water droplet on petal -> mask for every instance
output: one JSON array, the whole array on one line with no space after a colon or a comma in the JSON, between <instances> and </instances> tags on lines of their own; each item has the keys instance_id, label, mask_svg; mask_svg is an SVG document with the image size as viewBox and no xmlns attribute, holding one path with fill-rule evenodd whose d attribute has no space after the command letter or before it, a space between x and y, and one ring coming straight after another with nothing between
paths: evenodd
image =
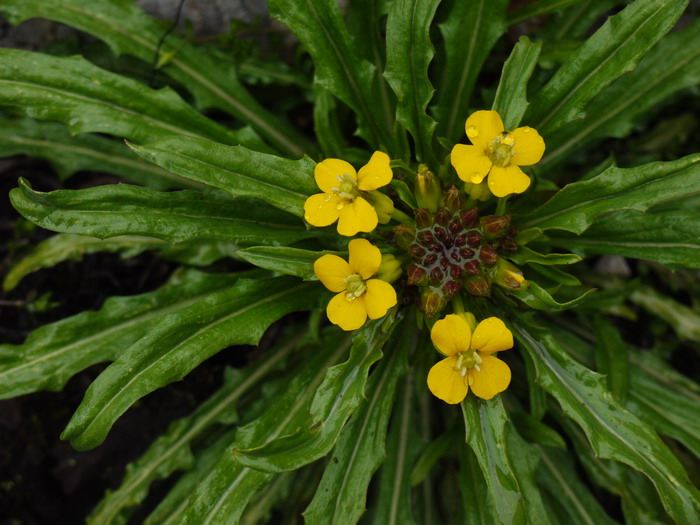
<instances>
[{"instance_id":1,"label":"water droplet on petal","mask_svg":"<svg viewBox=\"0 0 700 525\"><path fill-rule=\"evenodd\" d=\"M344 208L344 204L343 203L340 203L336 204L335 208L340 211L341 210Z\"/></svg>"},{"instance_id":2,"label":"water droplet on petal","mask_svg":"<svg viewBox=\"0 0 700 525\"><path fill-rule=\"evenodd\" d=\"M332 196L330 194L326 194L324 198L323 199L324 202L329 202L331 200Z\"/></svg>"},{"instance_id":3,"label":"water droplet on petal","mask_svg":"<svg viewBox=\"0 0 700 525\"><path fill-rule=\"evenodd\" d=\"M474 126L469 126L466 131L469 138L473 138L478 136L480 134L479 133L478 129Z\"/></svg>"}]
</instances>

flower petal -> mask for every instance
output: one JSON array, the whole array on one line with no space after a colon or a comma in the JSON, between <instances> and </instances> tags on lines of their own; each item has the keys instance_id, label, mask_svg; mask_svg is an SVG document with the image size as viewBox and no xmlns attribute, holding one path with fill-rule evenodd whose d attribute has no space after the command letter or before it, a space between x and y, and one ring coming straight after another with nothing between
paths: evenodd
<instances>
[{"instance_id":1,"label":"flower petal","mask_svg":"<svg viewBox=\"0 0 700 525\"><path fill-rule=\"evenodd\" d=\"M492 140L500 133L504 131L504 126L501 118L497 111L490 110L481 110L470 115L465 124L465 129L468 137L474 145L480 146L484 150L488 148Z\"/></svg>"},{"instance_id":2,"label":"flower petal","mask_svg":"<svg viewBox=\"0 0 700 525\"><path fill-rule=\"evenodd\" d=\"M467 373L468 383L475 395L483 399L490 399L507 388L511 379L511 372L507 364L496 357L490 355L482 356L482 362L480 366L480 372L474 368L468 369Z\"/></svg>"},{"instance_id":3,"label":"flower petal","mask_svg":"<svg viewBox=\"0 0 700 525\"><path fill-rule=\"evenodd\" d=\"M457 361L457 357L447 357L434 365L429 372L427 379L427 383L430 390L436 397L450 404L456 404L461 402L466 396L468 392L468 387L464 379L456 367Z\"/></svg>"},{"instance_id":4,"label":"flower petal","mask_svg":"<svg viewBox=\"0 0 700 525\"><path fill-rule=\"evenodd\" d=\"M490 317L481 321L475 329L471 341L471 347L479 351L481 355L492 354L490 353L506 350L513 347L513 335L502 320L496 317Z\"/></svg>"},{"instance_id":5,"label":"flower petal","mask_svg":"<svg viewBox=\"0 0 700 525\"><path fill-rule=\"evenodd\" d=\"M455 314L450 314L435 323L432 328L431 333L431 337L432 341L441 353L448 356L453 356L459 352L467 351L470 347L471 335L471 329L467 321Z\"/></svg>"},{"instance_id":6,"label":"flower petal","mask_svg":"<svg viewBox=\"0 0 700 525\"><path fill-rule=\"evenodd\" d=\"M359 170L358 177L358 186L361 191L371 191L389 184L393 177L393 173L390 164L390 157L385 153L377 150L372 156L368 163Z\"/></svg>"},{"instance_id":7,"label":"flower petal","mask_svg":"<svg viewBox=\"0 0 700 525\"><path fill-rule=\"evenodd\" d=\"M337 206L341 203L341 199L336 195L332 193L322 193L310 196L305 202L304 207L304 217L306 221L314 226L328 226L337 220L340 215L340 211Z\"/></svg>"},{"instance_id":8,"label":"flower petal","mask_svg":"<svg viewBox=\"0 0 700 525\"><path fill-rule=\"evenodd\" d=\"M514 140L514 155L511 159L510 163L520 166L528 166L537 163L542 157L545 150L545 145L544 141L537 131L533 128L525 126L518 128L512 132Z\"/></svg>"},{"instance_id":9,"label":"flower petal","mask_svg":"<svg viewBox=\"0 0 700 525\"><path fill-rule=\"evenodd\" d=\"M328 254L321 257L314 262L314 273L324 285L328 289L333 292L340 292L346 290L346 278L353 273L350 269L349 264L339 256Z\"/></svg>"},{"instance_id":10,"label":"flower petal","mask_svg":"<svg viewBox=\"0 0 700 525\"><path fill-rule=\"evenodd\" d=\"M481 182L486 176L491 168L492 162L480 146L458 144L453 147L451 154L451 163L462 181L477 184Z\"/></svg>"},{"instance_id":11,"label":"flower petal","mask_svg":"<svg viewBox=\"0 0 700 525\"><path fill-rule=\"evenodd\" d=\"M367 313L370 319L377 319L383 317L391 307L397 304L397 297L396 292L392 285L384 281L377 279L371 279L366 282L367 290L364 296Z\"/></svg>"},{"instance_id":12,"label":"flower petal","mask_svg":"<svg viewBox=\"0 0 700 525\"><path fill-rule=\"evenodd\" d=\"M347 202L340 211L340 215L337 230L340 235L349 236L353 236L360 232L370 232L375 229L378 223L378 217L376 212L372 206L362 197L358 197L352 202Z\"/></svg>"},{"instance_id":13,"label":"flower petal","mask_svg":"<svg viewBox=\"0 0 700 525\"><path fill-rule=\"evenodd\" d=\"M371 244L367 239L352 239L348 245L349 253L349 265L352 273L359 273L363 279L368 279L376 273L381 263L381 253L379 249Z\"/></svg>"},{"instance_id":14,"label":"flower petal","mask_svg":"<svg viewBox=\"0 0 700 525\"><path fill-rule=\"evenodd\" d=\"M329 320L334 324L346 331L356 330L363 326L367 317L367 313L363 296L350 300L347 299L345 293L341 292L332 298L327 306L326 312Z\"/></svg>"},{"instance_id":15,"label":"flower petal","mask_svg":"<svg viewBox=\"0 0 700 525\"><path fill-rule=\"evenodd\" d=\"M497 197L504 197L513 193L523 193L529 186L531 182L530 178L517 166L512 164L505 167L493 166L488 177L488 186L492 193Z\"/></svg>"},{"instance_id":16,"label":"flower petal","mask_svg":"<svg viewBox=\"0 0 700 525\"><path fill-rule=\"evenodd\" d=\"M342 177L346 174L350 176L353 180L357 180L357 175L355 169L347 162L340 159L330 158L320 162L315 166L314 175L316 183L321 190L326 193L330 193L334 187L337 188L339 182L338 177Z\"/></svg>"}]
</instances>

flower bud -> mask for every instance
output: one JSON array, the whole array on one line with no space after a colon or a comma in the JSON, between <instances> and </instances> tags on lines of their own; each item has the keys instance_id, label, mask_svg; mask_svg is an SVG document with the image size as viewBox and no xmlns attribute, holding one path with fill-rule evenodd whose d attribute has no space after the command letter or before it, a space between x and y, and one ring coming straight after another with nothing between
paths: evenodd
<instances>
[{"instance_id":1,"label":"flower bud","mask_svg":"<svg viewBox=\"0 0 700 525\"><path fill-rule=\"evenodd\" d=\"M437 267L436 267L431 270L429 274L430 284L434 286L439 285L442 281L444 277L444 275L441 269Z\"/></svg>"},{"instance_id":2,"label":"flower bud","mask_svg":"<svg viewBox=\"0 0 700 525\"><path fill-rule=\"evenodd\" d=\"M435 214L435 222L445 227L447 226L452 216L452 215L446 208L442 208Z\"/></svg>"},{"instance_id":3,"label":"flower bud","mask_svg":"<svg viewBox=\"0 0 700 525\"><path fill-rule=\"evenodd\" d=\"M464 204L464 199L462 194L455 185L451 185L444 193L443 197L445 204L449 211L453 213L460 209Z\"/></svg>"},{"instance_id":4,"label":"flower bud","mask_svg":"<svg viewBox=\"0 0 700 525\"><path fill-rule=\"evenodd\" d=\"M427 209L423 208L415 208L414 211L414 215L417 227L421 229L430 227L433 223L433 217L431 213Z\"/></svg>"},{"instance_id":5,"label":"flower bud","mask_svg":"<svg viewBox=\"0 0 700 525\"><path fill-rule=\"evenodd\" d=\"M488 186L486 180L478 184L468 183L470 182L464 183L464 192L470 197L474 200L483 201L481 202L488 200L492 194Z\"/></svg>"},{"instance_id":6,"label":"flower bud","mask_svg":"<svg viewBox=\"0 0 700 525\"><path fill-rule=\"evenodd\" d=\"M479 259L483 264L490 265L495 263L500 259L495 249L492 245L485 244L481 248L479 255Z\"/></svg>"},{"instance_id":7,"label":"flower bud","mask_svg":"<svg viewBox=\"0 0 700 525\"><path fill-rule=\"evenodd\" d=\"M468 210L463 210L459 212L459 216L461 221L464 228L467 229L473 228L477 224L478 220L478 208L472 208Z\"/></svg>"},{"instance_id":8,"label":"flower bud","mask_svg":"<svg viewBox=\"0 0 700 525\"><path fill-rule=\"evenodd\" d=\"M393 254L382 254L381 263L377 271L376 278L385 281L389 283L393 283L401 277L402 271L401 263Z\"/></svg>"},{"instance_id":9,"label":"flower bud","mask_svg":"<svg viewBox=\"0 0 700 525\"><path fill-rule=\"evenodd\" d=\"M453 280L446 282L443 286L443 291L445 295L448 299L452 298L462 287L461 282Z\"/></svg>"},{"instance_id":10,"label":"flower bud","mask_svg":"<svg viewBox=\"0 0 700 525\"><path fill-rule=\"evenodd\" d=\"M413 285L422 286L427 285L428 281L427 274L426 270L423 269L414 264L410 264L407 269L407 285Z\"/></svg>"},{"instance_id":11,"label":"flower bud","mask_svg":"<svg viewBox=\"0 0 700 525\"><path fill-rule=\"evenodd\" d=\"M428 318L433 318L438 313L443 310L447 303L447 299L437 288L429 287L421 289L420 306L421 310L425 313Z\"/></svg>"},{"instance_id":12,"label":"flower bud","mask_svg":"<svg viewBox=\"0 0 700 525\"><path fill-rule=\"evenodd\" d=\"M419 165L419 172L416 177L415 184L415 194L418 206L421 208L425 208L434 213L439 209L442 192L439 181L428 169L426 165Z\"/></svg>"},{"instance_id":13,"label":"flower bud","mask_svg":"<svg viewBox=\"0 0 700 525\"><path fill-rule=\"evenodd\" d=\"M426 250L422 247L417 244L413 244L409 247L408 251L412 259L418 261L422 259L426 254Z\"/></svg>"},{"instance_id":14,"label":"flower bud","mask_svg":"<svg viewBox=\"0 0 700 525\"><path fill-rule=\"evenodd\" d=\"M491 284L487 277L483 275L475 275L464 280L464 285L467 291L473 295L478 296L489 296L491 291Z\"/></svg>"},{"instance_id":15,"label":"flower bud","mask_svg":"<svg viewBox=\"0 0 700 525\"><path fill-rule=\"evenodd\" d=\"M493 270L492 277L494 283L502 287L513 290L526 290L529 286L529 282L525 280L522 271L514 265L504 259L500 259Z\"/></svg>"},{"instance_id":16,"label":"flower bud","mask_svg":"<svg viewBox=\"0 0 700 525\"><path fill-rule=\"evenodd\" d=\"M392 199L379 191L371 191L365 194L366 199L374 208L377 214L379 224L385 224L389 222L394 211L394 205Z\"/></svg>"},{"instance_id":17,"label":"flower bud","mask_svg":"<svg viewBox=\"0 0 700 525\"><path fill-rule=\"evenodd\" d=\"M481 223L482 229L486 238L491 240L499 238L505 235L510 227L511 221L511 215L505 215L501 216L497 215L490 215L482 218Z\"/></svg>"},{"instance_id":18,"label":"flower bud","mask_svg":"<svg viewBox=\"0 0 700 525\"><path fill-rule=\"evenodd\" d=\"M406 224L401 224L393 228L394 236L394 240L398 246L404 249L404 250L408 250L415 238L416 231L414 227L410 225Z\"/></svg>"},{"instance_id":19,"label":"flower bud","mask_svg":"<svg viewBox=\"0 0 700 525\"><path fill-rule=\"evenodd\" d=\"M472 231L467 232L466 236L467 244L470 246L475 247L479 245L483 241L483 236L473 229Z\"/></svg>"},{"instance_id":20,"label":"flower bud","mask_svg":"<svg viewBox=\"0 0 700 525\"><path fill-rule=\"evenodd\" d=\"M474 315L470 312L464 312L460 313L455 314L463 318L469 325L472 331L473 332L478 324Z\"/></svg>"}]
</instances>

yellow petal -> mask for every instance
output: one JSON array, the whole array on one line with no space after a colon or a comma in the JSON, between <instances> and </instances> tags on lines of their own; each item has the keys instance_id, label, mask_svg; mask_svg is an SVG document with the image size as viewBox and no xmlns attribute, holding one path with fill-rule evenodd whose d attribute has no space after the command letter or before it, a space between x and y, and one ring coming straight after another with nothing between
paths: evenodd
<instances>
[{"instance_id":1,"label":"yellow petal","mask_svg":"<svg viewBox=\"0 0 700 525\"><path fill-rule=\"evenodd\" d=\"M352 273L359 273L363 279L368 279L376 273L381 263L381 253L379 249L371 244L367 239L352 239L348 245L349 253L349 265Z\"/></svg>"},{"instance_id":2,"label":"yellow petal","mask_svg":"<svg viewBox=\"0 0 700 525\"><path fill-rule=\"evenodd\" d=\"M504 197L513 193L523 193L529 186L531 182L530 178L517 166L512 164L504 167L492 166L488 179L488 186L492 193L497 197Z\"/></svg>"},{"instance_id":3,"label":"yellow petal","mask_svg":"<svg viewBox=\"0 0 700 525\"><path fill-rule=\"evenodd\" d=\"M435 323L432 328L431 333L431 339L440 352L449 356L453 356L459 352L467 351L470 347L471 335L471 329L466 320L459 316L454 314L450 314Z\"/></svg>"},{"instance_id":4,"label":"yellow petal","mask_svg":"<svg viewBox=\"0 0 700 525\"><path fill-rule=\"evenodd\" d=\"M492 140L500 133L504 131L504 126L501 118L496 111L488 110L481 110L470 115L466 122L465 129L468 137L474 145L480 146L484 150L488 148Z\"/></svg>"},{"instance_id":5,"label":"yellow petal","mask_svg":"<svg viewBox=\"0 0 700 525\"><path fill-rule=\"evenodd\" d=\"M345 278L352 274L349 264L342 258L332 254L328 254L321 257L314 262L314 273L324 285L332 292L340 292L346 290L346 283Z\"/></svg>"},{"instance_id":6,"label":"yellow petal","mask_svg":"<svg viewBox=\"0 0 700 525\"><path fill-rule=\"evenodd\" d=\"M358 186L361 191L371 191L389 184L393 177L393 173L390 164L390 159L388 155L380 151L376 151L372 156L368 163L359 170L358 177Z\"/></svg>"},{"instance_id":7,"label":"yellow petal","mask_svg":"<svg viewBox=\"0 0 700 525\"><path fill-rule=\"evenodd\" d=\"M471 347L479 351L482 355L509 349L513 347L513 337L511 332L502 320L496 317L490 317L481 321L475 329L471 341Z\"/></svg>"},{"instance_id":8,"label":"yellow petal","mask_svg":"<svg viewBox=\"0 0 700 525\"><path fill-rule=\"evenodd\" d=\"M340 215L337 230L340 235L349 236L353 236L360 232L370 232L374 230L378 223L378 217L376 212L372 206L362 197L358 197L352 202L346 203L344 207L340 210Z\"/></svg>"},{"instance_id":9,"label":"yellow petal","mask_svg":"<svg viewBox=\"0 0 700 525\"><path fill-rule=\"evenodd\" d=\"M371 279L366 282L367 290L364 296L366 309L368 315L370 319L377 319L383 317L391 307L397 304L397 296L393 286L386 282L378 279Z\"/></svg>"},{"instance_id":10,"label":"yellow petal","mask_svg":"<svg viewBox=\"0 0 700 525\"><path fill-rule=\"evenodd\" d=\"M458 144L453 147L451 154L451 163L462 181L477 184L481 182L486 176L491 168L492 162L480 146Z\"/></svg>"},{"instance_id":11,"label":"yellow petal","mask_svg":"<svg viewBox=\"0 0 700 525\"><path fill-rule=\"evenodd\" d=\"M469 385L475 395L483 399L490 399L507 388L511 379L511 372L507 364L503 361L491 355L482 356L481 371L472 368L468 369L467 375Z\"/></svg>"},{"instance_id":12,"label":"yellow petal","mask_svg":"<svg viewBox=\"0 0 700 525\"><path fill-rule=\"evenodd\" d=\"M430 390L436 397L450 404L456 404L461 402L466 396L468 392L468 386L456 367L457 357L447 357L434 365L429 372L427 379L427 383Z\"/></svg>"},{"instance_id":13,"label":"yellow petal","mask_svg":"<svg viewBox=\"0 0 700 525\"><path fill-rule=\"evenodd\" d=\"M514 143L513 147L515 154L510 161L513 164L520 166L528 166L537 163L542 157L545 150L545 145L544 141L537 131L533 128L527 126L518 128L512 132Z\"/></svg>"},{"instance_id":14,"label":"yellow petal","mask_svg":"<svg viewBox=\"0 0 700 525\"><path fill-rule=\"evenodd\" d=\"M326 310L328 318L331 322L346 331L356 330L363 326L367 317L367 313L365 305L364 296L359 297L349 301L343 291L332 298L328 305Z\"/></svg>"},{"instance_id":15,"label":"yellow petal","mask_svg":"<svg viewBox=\"0 0 700 525\"><path fill-rule=\"evenodd\" d=\"M342 178L346 174L350 176L353 180L357 180L357 175L355 169L347 162L340 159L330 158L320 162L315 166L314 175L318 187L325 193L330 193L334 187L337 188L339 183L338 177Z\"/></svg>"},{"instance_id":16,"label":"yellow petal","mask_svg":"<svg viewBox=\"0 0 700 525\"><path fill-rule=\"evenodd\" d=\"M305 202L304 207L305 214L304 217L306 221L314 226L328 226L337 220L340 214L338 207L342 200L336 195L331 193L323 193L310 196Z\"/></svg>"}]
</instances>

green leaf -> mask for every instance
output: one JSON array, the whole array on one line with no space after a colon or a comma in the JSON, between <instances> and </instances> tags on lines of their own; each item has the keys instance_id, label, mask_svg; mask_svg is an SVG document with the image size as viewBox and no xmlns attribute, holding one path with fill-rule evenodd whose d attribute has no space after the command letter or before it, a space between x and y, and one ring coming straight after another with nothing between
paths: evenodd
<instances>
[{"instance_id":1,"label":"green leaf","mask_svg":"<svg viewBox=\"0 0 700 525\"><path fill-rule=\"evenodd\" d=\"M41 122L30 119L12 119L0 117L0 157L4 157L23 154L48 160L63 181L76 172L85 170L106 172L155 189L195 187L196 183L172 174L158 167L140 160L120 142L96 135L88 134L72 137L67 132L63 125L51 122Z\"/></svg>"},{"instance_id":2,"label":"green leaf","mask_svg":"<svg viewBox=\"0 0 700 525\"><path fill-rule=\"evenodd\" d=\"M585 108L586 114L584 119L572 122L563 127L555 134L548 138L546 152L540 164L554 165L568 158L574 151L588 146L593 139L604 137L625 137L631 133L638 119L653 109L657 110L662 103L668 100L671 95L686 88L697 85L700 81L700 27L700 21L696 21L687 28L672 32L664 38L646 55L633 72L624 75L590 102Z\"/></svg>"},{"instance_id":3,"label":"green leaf","mask_svg":"<svg viewBox=\"0 0 700 525\"><path fill-rule=\"evenodd\" d=\"M560 229L580 234L593 224L594 220L602 214L623 209L644 211L653 205L666 200L700 191L700 154L695 154L670 162L655 162L628 169L613 167L606 169L603 173L588 180L567 185L541 206L518 221L521 228Z\"/></svg>"},{"instance_id":4,"label":"green leaf","mask_svg":"<svg viewBox=\"0 0 700 525\"><path fill-rule=\"evenodd\" d=\"M381 147L386 148L391 152L395 141L384 121L381 106L375 103L379 98L374 87L375 67L369 62L358 57L354 51L351 37L343 21L338 4L333 0L269 0L268 5L271 15L281 21L296 35L312 57L315 67L315 82L348 105L358 116L360 127L359 133L376 149Z\"/></svg>"},{"instance_id":5,"label":"green leaf","mask_svg":"<svg viewBox=\"0 0 700 525\"><path fill-rule=\"evenodd\" d=\"M600 217L580 236L568 235L564 233L556 233L548 236L551 243L558 246L563 246L582 255L605 254L618 255L653 261L675 268L700 268L700 241L697 234L700 229L700 216L694 211L671 211L654 213L650 212L644 213L633 210L623 210Z\"/></svg>"},{"instance_id":6,"label":"green leaf","mask_svg":"<svg viewBox=\"0 0 700 525\"><path fill-rule=\"evenodd\" d=\"M626 344L617 328L600 315L593 317L596 340L596 359L597 369L599 373L606 375L608 390L619 400L624 402L627 396L630 376L629 371L629 352Z\"/></svg>"},{"instance_id":7,"label":"green leaf","mask_svg":"<svg viewBox=\"0 0 700 525\"><path fill-rule=\"evenodd\" d=\"M395 321L386 333L382 331L383 319L372 322L354 333L352 350L348 361L330 369L314 398L305 421L301 421L296 430L271 441L254 447L238 448L235 452L237 459L245 466L270 472L282 472L296 469L325 455L335 444L346 421L355 411L363 399L370 366L382 357L382 348L401 321Z\"/></svg>"},{"instance_id":8,"label":"green leaf","mask_svg":"<svg viewBox=\"0 0 700 525\"><path fill-rule=\"evenodd\" d=\"M318 280L314 272L313 264L317 259L326 254L331 254L343 257L347 257L347 253L342 252L324 251L313 251L295 248L279 247L267 247L257 246L237 251L235 256L258 267L288 275L300 277L306 281L313 281Z\"/></svg>"},{"instance_id":9,"label":"green leaf","mask_svg":"<svg viewBox=\"0 0 700 525\"><path fill-rule=\"evenodd\" d=\"M171 281L159 290L136 296L126 297L113 297L107 300L100 310L85 312L42 327L32 332L22 345L0 345L0 400L42 390L60 391L72 376L94 364L113 360L125 352L128 347L151 331L154 324L167 315L181 311L217 291L231 286L237 280L236 276L204 274L192 270L174 275Z\"/></svg>"},{"instance_id":10,"label":"green leaf","mask_svg":"<svg viewBox=\"0 0 700 525\"><path fill-rule=\"evenodd\" d=\"M141 145L131 145L132 149L139 155L147 160L183 177L225 190L235 197L246 196L259 198L278 208L299 216L303 215L304 202L310 194L319 192L314 180L314 163L308 156L298 160L289 160L279 157L254 151L241 146L231 147L204 140L176 136L161 139Z\"/></svg>"},{"instance_id":11,"label":"green leaf","mask_svg":"<svg viewBox=\"0 0 700 525\"><path fill-rule=\"evenodd\" d=\"M590 289L581 295L572 300L566 302L560 303L555 300L548 291L541 287L535 281L529 281L529 287L525 290L507 290L512 297L515 297L531 308L536 310L551 311L559 311L571 308L579 305L585 302L589 295L595 292L595 289Z\"/></svg>"},{"instance_id":12,"label":"green leaf","mask_svg":"<svg viewBox=\"0 0 700 525\"><path fill-rule=\"evenodd\" d=\"M257 343L269 325L287 313L311 308L316 300L316 294L308 284L300 284L296 279L282 278L253 280L241 279L228 289L214 293L175 313L169 314L151 327L147 334L133 344L92 383L62 435L62 439L70 440L74 447L80 450L92 448L102 443L114 422L135 402L145 395L183 377L199 364L227 346Z\"/></svg>"},{"instance_id":13,"label":"green leaf","mask_svg":"<svg viewBox=\"0 0 700 525\"><path fill-rule=\"evenodd\" d=\"M574 420L585 432L597 456L623 462L645 474L654 484L668 513L679 523L692 523L700 520L700 492L693 487L678 461L650 427L619 405L612 396L607 393L601 376L573 361L564 351L551 334L544 330L526 329L520 324L514 324L514 334L523 348L533 357L541 386L557 399L566 415Z\"/></svg>"},{"instance_id":14,"label":"green leaf","mask_svg":"<svg viewBox=\"0 0 700 525\"><path fill-rule=\"evenodd\" d=\"M164 135L184 135L209 139L229 144L248 143L254 148L260 145L248 142L243 134L228 130L203 116L186 103L170 88L154 90L138 82L104 70L79 57L61 58L22 50L0 49L0 105L9 106L22 115L41 120L55 120L63 123L72 134L91 132L105 133L125 138L135 142L144 142Z\"/></svg>"},{"instance_id":15,"label":"green leaf","mask_svg":"<svg viewBox=\"0 0 700 525\"><path fill-rule=\"evenodd\" d=\"M533 43L525 36L521 36L504 65L492 108L500 114L506 129L513 130L517 128L529 104L527 100L527 85L536 65L542 46L541 42Z\"/></svg>"},{"instance_id":16,"label":"green leaf","mask_svg":"<svg viewBox=\"0 0 700 525\"><path fill-rule=\"evenodd\" d=\"M289 226L301 222L294 217L251 201L235 200L217 193L203 193L198 191L160 192L130 185L108 185L82 190L60 190L48 193L34 191L26 180L21 179L19 188L12 190L10 196L13 206L28 219L44 228L65 233L79 233L101 238L123 235L144 235L175 243L191 240L204 239L239 243L285 245L306 238L325 234L318 231L307 231L301 226Z\"/></svg>"},{"instance_id":17,"label":"green leaf","mask_svg":"<svg viewBox=\"0 0 700 525\"><path fill-rule=\"evenodd\" d=\"M317 85L314 88L314 106L313 111L314 131L317 138L323 154L325 158L342 158L344 149L347 147L347 143L342 133L338 117L337 102L335 97L327 90Z\"/></svg>"},{"instance_id":18,"label":"green leaf","mask_svg":"<svg viewBox=\"0 0 700 525\"><path fill-rule=\"evenodd\" d=\"M619 13L609 18L577 51L573 52L562 66L533 99L526 120L547 139L564 124L585 115L584 108L587 103L608 85L623 74L634 69L643 55L673 27L687 5L686 0L637 0Z\"/></svg>"},{"instance_id":19,"label":"green leaf","mask_svg":"<svg viewBox=\"0 0 700 525\"><path fill-rule=\"evenodd\" d=\"M386 45L387 61L384 76L397 97L396 119L410 132L414 139L417 160L423 162L432 162L434 157L432 141L436 123L425 111L434 91L428 75L428 68L435 52L430 37L430 28L439 0L395 0L391 5L387 20L386 35Z\"/></svg>"},{"instance_id":20,"label":"green leaf","mask_svg":"<svg viewBox=\"0 0 700 525\"><path fill-rule=\"evenodd\" d=\"M488 494L489 490L475 453L468 447L462 447L458 450L459 470L458 475L460 492L462 496L462 505L465 524L474 525L492 525L497 522L495 517L495 510L490 503L490 498L484 499L483 495Z\"/></svg>"},{"instance_id":21,"label":"green leaf","mask_svg":"<svg viewBox=\"0 0 700 525\"><path fill-rule=\"evenodd\" d=\"M533 18L549 14L553 12L567 8L581 2L583 0L539 0L526 5L509 13L507 18L507 22L509 26L521 23Z\"/></svg>"},{"instance_id":22,"label":"green leaf","mask_svg":"<svg viewBox=\"0 0 700 525\"><path fill-rule=\"evenodd\" d=\"M299 337L298 336L272 349L263 360L243 370L227 369L224 384L192 413L172 423L165 434L156 439L139 459L128 465L125 476L116 491L109 491L89 516L88 522L97 525L112 523L124 523L130 514L129 508L141 503L147 496L150 486L155 480L166 478L178 469L190 470L195 462L191 448L193 443L216 423L230 423L239 400L266 375L283 363L298 343Z\"/></svg>"},{"instance_id":23,"label":"green leaf","mask_svg":"<svg viewBox=\"0 0 700 525\"><path fill-rule=\"evenodd\" d=\"M633 302L646 310L651 314L657 316L667 322L681 339L700 342L700 314L688 307L668 296L660 293L651 287L642 285L637 287L630 297Z\"/></svg>"},{"instance_id":24,"label":"green leaf","mask_svg":"<svg viewBox=\"0 0 700 525\"><path fill-rule=\"evenodd\" d=\"M534 263L540 265L567 265L576 263L582 260L580 256L572 254L555 254L557 253L541 254L536 252L524 246L520 246L518 251L507 257L517 264L521 264Z\"/></svg>"},{"instance_id":25,"label":"green leaf","mask_svg":"<svg viewBox=\"0 0 700 525\"><path fill-rule=\"evenodd\" d=\"M566 450L567 446L565 441L557 431L540 421L535 417L523 411L524 412L514 412L510 414L513 423L519 434L528 442Z\"/></svg>"},{"instance_id":26,"label":"green leaf","mask_svg":"<svg viewBox=\"0 0 700 525\"><path fill-rule=\"evenodd\" d=\"M169 31L170 23L158 20L148 16L135 3L118 0L102 0L98 2L84 2L80 0L7 0L0 5L0 9L14 25L30 18L40 17L60 22L90 34L106 42L116 55L125 54L136 57L149 64L153 63L159 45L161 58L168 56L168 61L159 68L181 84L192 93L199 109L214 108L222 109L249 124L272 143L286 153L298 156L312 151L308 140L290 125L267 112L240 83L235 72L234 64L223 54L214 54L199 49ZM169 36L162 40L167 31Z\"/></svg>"},{"instance_id":27,"label":"green leaf","mask_svg":"<svg viewBox=\"0 0 700 525\"><path fill-rule=\"evenodd\" d=\"M305 522L317 524L343 524L352 525L358 522L365 509L368 487L373 475L384 459L387 427L393 406L397 382L405 374L408 367L408 354L415 348L417 337L415 329L408 329L380 362L368 382L366 398L345 427L333 450L313 499L304 513Z\"/></svg>"},{"instance_id":28,"label":"green leaf","mask_svg":"<svg viewBox=\"0 0 700 525\"><path fill-rule=\"evenodd\" d=\"M437 100L433 109L434 116L438 123L438 134L454 143L465 133L464 124L470 112L470 105L472 93L481 68L495 43L506 31L506 16L507 0L453 0L446 8L444 21L438 25L443 41L440 56L446 57L437 72Z\"/></svg>"}]
</instances>

